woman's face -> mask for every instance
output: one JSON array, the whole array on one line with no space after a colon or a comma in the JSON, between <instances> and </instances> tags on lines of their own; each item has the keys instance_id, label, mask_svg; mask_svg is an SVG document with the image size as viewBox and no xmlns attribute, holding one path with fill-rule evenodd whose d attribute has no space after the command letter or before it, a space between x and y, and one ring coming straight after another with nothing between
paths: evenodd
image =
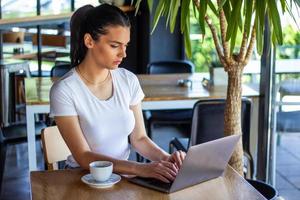
<instances>
[{"instance_id":1,"label":"woman's face","mask_svg":"<svg viewBox=\"0 0 300 200\"><path fill-rule=\"evenodd\" d=\"M111 26L107 28L108 33L99 37L98 40L92 40L92 44L88 49L89 52L97 65L97 66L109 69L113 69L117 68L120 63L121 63L122 59L126 57L126 49L130 39L130 29L129 27L117 26Z\"/></svg>"}]
</instances>

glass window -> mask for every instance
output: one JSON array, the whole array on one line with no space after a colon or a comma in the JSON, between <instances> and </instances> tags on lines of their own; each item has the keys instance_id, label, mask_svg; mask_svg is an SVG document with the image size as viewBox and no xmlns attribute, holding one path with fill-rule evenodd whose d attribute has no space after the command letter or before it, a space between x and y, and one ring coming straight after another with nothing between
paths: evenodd
<instances>
[{"instance_id":1,"label":"glass window","mask_svg":"<svg viewBox=\"0 0 300 200\"><path fill-rule=\"evenodd\" d=\"M2 17L3 19L12 18L18 18L32 16L36 16L36 5L37 1L35 0L30 0L26 1L20 0L2 0L1 3L2 13Z\"/></svg>"},{"instance_id":2,"label":"glass window","mask_svg":"<svg viewBox=\"0 0 300 200\"><path fill-rule=\"evenodd\" d=\"M41 0L41 15L57 14L66 13L70 12L71 10L71 4L70 0Z\"/></svg>"},{"instance_id":3,"label":"glass window","mask_svg":"<svg viewBox=\"0 0 300 200\"><path fill-rule=\"evenodd\" d=\"M84 1L80 0L75 0L75 9L76 9L85 5L90 4L94 6L95 6L99 5L99 1L97 0L88 0Z\"/></svg>"}]
</instances>

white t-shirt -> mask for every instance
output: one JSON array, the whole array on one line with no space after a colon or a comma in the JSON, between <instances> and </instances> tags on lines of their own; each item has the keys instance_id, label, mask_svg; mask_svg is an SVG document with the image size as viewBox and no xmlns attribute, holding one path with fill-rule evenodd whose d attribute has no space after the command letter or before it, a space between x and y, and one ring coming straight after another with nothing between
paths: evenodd
<instances>
[{"instance_id":1,"label":"white t-shirt","mask_svg":"<svg viewBox=\"0 0 300 200\"><path fill-rule=\"evenodd\" d=\"M92 93L81 79L75 69L73 68L53 85L50 92L50 117L59 116L78 116L81 129L91 150L94 152L118 159L128 159L130 153L130 149L128 141L128 136L133 130L135 123L133 112L130 109L130 105L136 105L141 102L144 97L144 94L137 78L134 74L125 69L121 68L110 70L113 84L113 95L107 100L101 100ZM73 167L79 166L71 155L67 160L67 164Z\"/></svg>"}]
</instances>

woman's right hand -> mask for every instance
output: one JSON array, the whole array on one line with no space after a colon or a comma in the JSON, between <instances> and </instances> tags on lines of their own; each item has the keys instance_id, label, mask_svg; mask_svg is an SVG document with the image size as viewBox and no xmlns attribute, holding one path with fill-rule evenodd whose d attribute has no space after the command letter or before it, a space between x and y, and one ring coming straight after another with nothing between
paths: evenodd
<instances>
[{"instance_id":1,"label":"woman's right hand","mask_svg":"<svg viewBox=\"0 0 300 200\"><path fill-rule=\"evenodd\" d=\"M150 163L146 163L140 164L138 166L136 175L141 177L152 178L158 179L164 182L169 183L169 182L174 180L178 172L178 171L177 167L173 163L166 161L160 160L162 161L154 161Z\"/></svg>"}]
</instances>

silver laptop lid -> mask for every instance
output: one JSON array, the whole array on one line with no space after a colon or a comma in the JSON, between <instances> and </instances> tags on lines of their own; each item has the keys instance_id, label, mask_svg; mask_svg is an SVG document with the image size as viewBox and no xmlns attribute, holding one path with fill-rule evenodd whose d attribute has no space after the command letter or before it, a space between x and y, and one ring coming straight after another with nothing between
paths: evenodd
<instances>
[{"instance_id":1,"label":"silver laptop lid","mask_svg":"<svg viewBox=\"0 0 300 200\"><path fill-rule=\"evenodd\" d=\"M233 152L236 144L241 136L239 135L230 136L204 143L190 147L184 160L182 166L177 175L171 187L170 192L173 192L199 183L214 178L221 176L224 171Z\"/></svg>"}]
</instances>

